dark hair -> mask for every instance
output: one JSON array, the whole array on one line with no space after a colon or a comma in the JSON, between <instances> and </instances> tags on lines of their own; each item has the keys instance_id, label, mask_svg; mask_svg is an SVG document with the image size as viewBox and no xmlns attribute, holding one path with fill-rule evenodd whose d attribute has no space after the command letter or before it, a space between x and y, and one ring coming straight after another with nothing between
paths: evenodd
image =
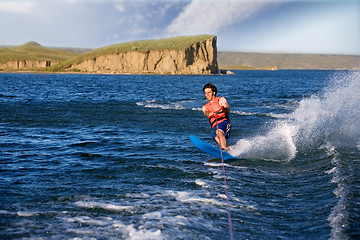
<instances>
[{"instance_id":1,"label":"dark hair","mask_svg":"<svg viewBox=\"0 0 360 240\"><path fill-rule=\"evenodd\" d=\"M215 94L216 95L217 94L217 90L216 86L211 83L207 83L203 88L204 93L206 88L210 88Z\"/></svg>"}]
</instances>

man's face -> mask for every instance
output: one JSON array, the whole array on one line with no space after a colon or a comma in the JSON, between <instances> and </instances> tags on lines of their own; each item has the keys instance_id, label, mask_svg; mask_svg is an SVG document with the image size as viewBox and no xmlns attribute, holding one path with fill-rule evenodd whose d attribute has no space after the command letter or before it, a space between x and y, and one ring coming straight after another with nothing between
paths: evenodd
<instances>
[{"instance_id":1,"label":"man's face","mask_svg":"<svg viewBox=\"0 0 360 240\"><path fill-rule=\"evenodd\" d=\"M208 100L210 101L214 99L215 98L215 94L212 90L211 88L206 88L204 91L205 95L207 99Z\"/></svg>"}]
</instances>

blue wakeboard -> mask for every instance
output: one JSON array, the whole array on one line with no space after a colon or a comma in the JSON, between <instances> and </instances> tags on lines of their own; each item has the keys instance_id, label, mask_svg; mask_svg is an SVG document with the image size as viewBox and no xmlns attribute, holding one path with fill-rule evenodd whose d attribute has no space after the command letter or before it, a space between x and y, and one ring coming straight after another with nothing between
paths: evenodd
<instances>
[{"instance_id":1,"label":"blue wakeboard","mask_svg":"<svg viewBox=\"0 0 360 240\"><path fill-rule=\"evenodd\" d=\"M196 147L202 151L211 155L217 158L221 159L221 152L222 152L222 156L224 160L236 159L240 159L234 156L233 156L227 152L226 151L220 151L220 149L216 147L205 142L193 135L190 135L189 137L192 142Z\"/></svg>"}]
</instances>

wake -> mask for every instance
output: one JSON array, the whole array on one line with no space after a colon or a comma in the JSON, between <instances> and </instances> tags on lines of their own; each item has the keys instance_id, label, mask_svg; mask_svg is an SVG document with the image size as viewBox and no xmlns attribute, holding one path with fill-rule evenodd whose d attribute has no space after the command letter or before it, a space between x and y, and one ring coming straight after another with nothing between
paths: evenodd
<instances>
[{"instance_id":1,"label":"wake","mask_svg":"<svg viewBox=\"0 0 360 240\"><path fill-rule=\"evenodd\" d=\"M319 147L325 144L330 144L336 147L355 147L359 148L360 142L360 72L352 72L334 77L329 86L324 89L322 95L314 95L301 101L297 109L283 118L272 122L265 134L246 139L239 140L233 148L231 154L242 157L249 158L256 158L276 160L290 160L294 158L299 151L306 151L311 148Z\"/></svg>"}]
</instances>

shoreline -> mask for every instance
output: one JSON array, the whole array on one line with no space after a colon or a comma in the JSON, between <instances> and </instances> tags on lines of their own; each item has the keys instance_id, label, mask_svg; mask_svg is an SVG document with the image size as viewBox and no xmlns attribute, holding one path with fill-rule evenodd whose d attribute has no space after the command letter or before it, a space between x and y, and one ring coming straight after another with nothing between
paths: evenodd
<instances>
[{"instance_id":1,"label":"shoreline","mask_svg":"<svg viewBox=\"0 0 360 240\"><path fill-rule=\"evenodd\" d=\"M218 75L229 75L221 72L226 71L234 71L232 70L239 71L290 71L294 70L299 71L360 71L360 66L359 68L353 69L278 69L274 70L270 69L252 69L230 68L219 68L219 73L211 74L165 74L143 73L118 73L96 72L63 72L41 71L0 71L0 74L4 74L8 73L15 74L68 74L89 75L162 75L177 76L175 75L183 76L190 75L188 76L195 75L205 76Z\"/></svg>"}]
</instances>

